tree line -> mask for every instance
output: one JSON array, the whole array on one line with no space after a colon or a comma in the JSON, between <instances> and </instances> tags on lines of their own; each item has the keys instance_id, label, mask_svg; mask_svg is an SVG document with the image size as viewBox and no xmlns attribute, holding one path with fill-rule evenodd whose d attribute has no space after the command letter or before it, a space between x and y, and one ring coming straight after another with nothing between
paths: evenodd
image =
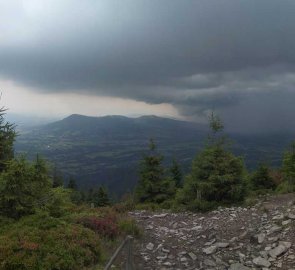
<instances>
[{"instance_id":1,"label":"tree line","mask_svg":"<svg viewBox=\"0 0 295 270\"><path fill-rule=\"evenodd\" d=\"M192 163L190 172L184 177L177 159L173 159L170 169L163 166L163 156L159 153L155 142L151 138L148 152L144 155L139 165L139 180L133 193L125 197L134 204L141 205L151 205L169 208L174 207L180 209L185 209L194 211L210 209L219 205L229 205L243 202L245 197L274 191L283 192L295 192L295 143L293 143L290 150L285 152L281 168L277 170L272 169L266 164L261 163L253 173L248 173L243 158L233 154L231 150L231 142L223 131L224 127L220 118L213 113L209 116L210 132L202 150L196 156ZM5 215L14 218L33 213L40 208L57 209L62 200L57 190L66 189L73 203L78 204L86 203L94 207L108 206L112 204L107 189L102 186L90 189L86 192L78 189L75 179L71 177L66 181L61 173L57 170L56 166L50 170L44 160L37 155L35 161L29 162L23 157L14 157L13 143L16 137L15 126L4 119L5 109L1 107L0 112L0 215Z\"/></svg>"},{"instance_id":2,"label":"tree line","mask_svg":"<svg viewBox=\"0 0 295 270\"><path fill-rule=\"evenodd\" d=\"M203 148L196 156L192 162L191 169L188 175L182 177L181 170L179 164L174 160L171 169L165 169L162 163L164 157L157 152L155 143L152 139L150 143L149 151L143 158L140 165L140 178L135 190L135 202L141 204L157 204L163 207L172 207L194 211L211 209L217 206L237 204L243 202L247 196L276 192L291 192L295 191L295 143L293 143L290 150L285 152L284 155L281 168L276 170L271 168L266 163L260 163L255 171L250 174L247 170L243 158L233 154L231 150L231 141L223 132L224 126L220 118L212 112L209 118L210 132Z\"/></svg>"}]
</instances>

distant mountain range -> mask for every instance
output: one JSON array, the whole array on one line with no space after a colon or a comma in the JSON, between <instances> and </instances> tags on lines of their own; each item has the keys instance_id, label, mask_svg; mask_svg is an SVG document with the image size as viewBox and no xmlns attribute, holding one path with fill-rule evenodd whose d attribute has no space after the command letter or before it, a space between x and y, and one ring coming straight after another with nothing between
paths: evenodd
<instances>
[{"instance_id":1,"label":"distant mountain range","mask_svg":"<svg viewBox=\"0 0 295 270\"><path fill-rule=\"evenodd\" d=\"M23 133L28 131L37 126L43 125L58 120L56 117L49 117L29 116L25 116L21 114L12 113L8 111L9 112L5 115L5 119L10 122L15 124L16 126L16 130L19 132Z\"/></svg>"},{"instance_id":2,"label":"distant mountain range","mask_svg":"<svg viewBox=\"0 0 295 270\"><path fill-rule=\"evenodd\" d=\"M132 190L138 178L138 164L144 153L148 148L149 139L153 138L158 146L158 150L164 157L164 162L166 166L170 165L173 158L177 158L183 169L184 173L188 172L192 160L198 151L203 147L208 131L207 126L194 123L153 116L144 116L136 118L131 118L120 116L90 117L79 115L72 115L62 120L36 127L31 131L20 135L15 145L17 153L26 153L30 159L38 153L44 156L55 165L66 175L75 177L80 187L85 189L103 184L107 186L112 193L122 194L129 190ZM282 154L294 138L292 134L243 135L229 134L230 138L234 140L233 151L238 154L244 156L248 167L253 168L260 161L266 161L273 165L280 166Z\"/></svg>"}]
</instances>

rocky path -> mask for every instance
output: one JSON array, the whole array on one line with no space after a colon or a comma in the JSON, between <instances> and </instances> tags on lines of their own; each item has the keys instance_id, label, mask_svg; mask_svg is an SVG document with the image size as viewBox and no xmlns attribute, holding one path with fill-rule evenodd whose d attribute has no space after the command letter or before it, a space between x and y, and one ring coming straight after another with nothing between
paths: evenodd
<instances>
[{"instance_id":1,"label":"rocky path","mask_svg":"<svg viewBox=\"0 0 295 270\"><path fill-rule=\"evenodd\" d=\"M290 194L273 197L265 198L254 206L246 208L242 207L223 208L206 214L180 213L170 213L166 212L154 213L143 211L136 211L130 213L144 230L144 236L135 245L135 257L136 269L210 269L214 270L223 269L237 270L258 269L284 269L288 270L295 269L295 195Z\"/></svg>"}]
</instances>

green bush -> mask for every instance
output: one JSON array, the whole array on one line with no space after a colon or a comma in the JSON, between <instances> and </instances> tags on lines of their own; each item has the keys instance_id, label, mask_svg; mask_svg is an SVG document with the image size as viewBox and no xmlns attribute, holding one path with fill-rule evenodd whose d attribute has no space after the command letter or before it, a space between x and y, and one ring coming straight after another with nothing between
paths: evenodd
<instances>
[{"instance_id":1,"label":"green bush","mask_svg":"<svg viewBox=\"0 0 295 270\"><path fill-rule=\"evenodd\" d=\"M295 142L294 142L291 147L291 150L285 152L283 160L282 168L284 179L285 180L289 182L291 184L295 184Z\"/></svg>"},{"instance_id":2,"label":"green bush","mask_svg":"<svg viewBox=\"0 0 295 270\"><path fill-rule=\"evenodd\" d=\"M295 185L292 184L287 181L283 181L276 189L276 192L280 194L290 193L295 192Z\"/></svg>"},{"instance_id":3,"label":"green bush","mask_svg":"<svg viewBox=\"0 0 295 270\"><path fill-rule=\"evenodd\" d=\"M49 198L45 205L44 209L48 211L51 216L56 217L61 217L67 214L69 214L69 210L74 206L71 199L72 194L76 191L74 191L60 187L55 188L51 189Z\"/></svg>"},{"instance_id":4,"label":"green bush","mask_svg":"<svg viewBox=\"0 0 295 270\"><path fill-rule=\"evenodd\" d=\"M118 223L119 228L122 233L126 235L131 235L135 237L138 237L142 235L142 232L136 223L134 219L128 218L126 219L120 220Z\"/></svg>"},{"instance_id":5,"label":"green bush","mask_svg":"<svg viewBox=\"0 0 295 270\"><path fill-rule=\"evenodd\" d=\"M213 209L217 207L218 205L218 203L213 201L199 200L196 199L191 201L187 204L186 209L190 211L194 211L199 210L197 211L205 212Z\"/></svg>"},{"instance_id":6,"label":"green bush","mask_svg":"<svg viewBox=\"0 0 295 270\"><path fill-rule=\"evenodd\" d=\"M16 135L15 129L15 125L5 121L4 117L6 109L2 107L0 109L0 173L6 168L7 162L11 160L13 158L14 154L13 145Z\"/></svg>"},{"instance_id":7,"label":"green bush","mask_svg":"<svg viewBox=\"0 0 295 270\"><path fill-rule=\"evenodd\" d=\"M250 180L251 185L251 189L256 190L261 190L261 191L270 189L274 189L275 187L274 179L272 178L270 169L269 168L266 164L260 163L256 171L251 175Z\"/></svg>"},{"instance_id":8,"label":"green bush","mask_svg":"<svg viewBox=\"0 0 295 270\"><path fill-rule=\"evenodd\" d=\"M17 159L13 159L8 162L4 172L0 173L0 214L12 218L19 218L25 215L34 213L36 209L43 207L49 198L49 191L51 186L51 182L48 176L46 167L44 161L37 157L36 161L34 163L30 163L22 157Z\"/></svg>"},{"instance_id":9,"label":"green bush","mask_svg":"<svg viewBox=\"0 0 295 270\"><path fill-rule=\"evenodd\" d=\"M2 229L0 237L0 269L7 270L13 269L24 270L30 269L31 270L40 269L44 270L55 269L71 270L80 269L93 265L100 261L101 257L100 239L94 232L77 224L70 224L58 219L49 216L47 213L42 212L35 215L22 218L19 222Z\"/></svg>"}]
</instances>

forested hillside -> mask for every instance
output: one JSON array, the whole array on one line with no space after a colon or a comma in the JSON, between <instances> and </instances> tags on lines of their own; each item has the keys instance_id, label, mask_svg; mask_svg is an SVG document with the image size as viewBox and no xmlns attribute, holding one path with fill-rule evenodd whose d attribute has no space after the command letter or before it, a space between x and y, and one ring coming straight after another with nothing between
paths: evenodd
<instances>
[{"instance_id":1,"label":"forested hillside","mask_svg":"<svg viewBox=\"0 0 295 270\"><path fill-rule=\"evenodd\" d=\"M83 189L104 184L114 193L121 194L128 190L132 190L138 178L138 167L139 161L148 148L149 139L153 138L157 144L157 149L164 155L164 165L171 166L173 157L177 159L184 173L189 171L192 159L203 146L207 135L208 129L207 125L202 125L189 122L170 119L153 116L145 116L137 118L129 118L121 116L91 117L79 115L72 115L62 120L42 126L18 137L15 146L16 152L27 154L29 158L33 158L39 153L60 169L65 175L75 177L79 186ZM294 138L291 134L269 134L251 135L229 134L234 142L232 146L235 153L244 156L248 168L254 168L261 161L265 161L275 166L281 165L282 153Z\"/></svg>"}]
</instances>

